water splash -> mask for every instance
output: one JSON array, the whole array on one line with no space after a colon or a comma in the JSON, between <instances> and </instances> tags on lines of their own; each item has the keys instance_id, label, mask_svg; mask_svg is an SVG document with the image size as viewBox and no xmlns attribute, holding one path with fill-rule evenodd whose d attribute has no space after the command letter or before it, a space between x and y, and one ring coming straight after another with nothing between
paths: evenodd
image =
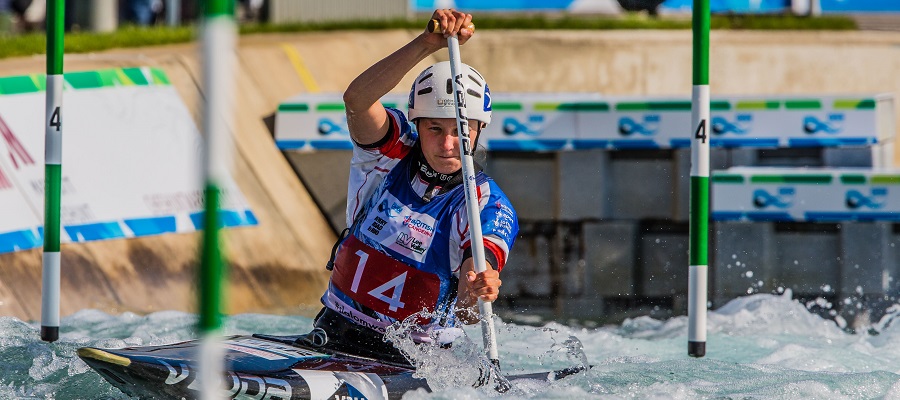
<instances>
[{"instance_id":1,"label":"water splash","mask_svg":"<svg viewBox=\"0 0 900 400\"><path fill-rule=\"evenodd\" d=\"M592 369L553 383L517 381L508 393L496 393L490 385L474 389L471 384L481 377L477 367L486 363L478 325L464 327L465 334L449 350L438 345L415 345L410 336L402 333L407 327L398 326L391 340L407 352L420 368L418 372L436 390L406 393L406 399L722 399L796 399L801 398L834 399L900 398L900 305L894 306L869 329L847 332L831 319L819 317L785 291L782 295L758 294L739 298L709 313L707 357L693 359L686 355L687 318L682 316L661 320L645 316L630 319L621 324L590 329L549 322L538 327L495 321L503 374L532 373L591 363ZM126 399L74 355L80 346L118 347L169 343L194 338L196 315L170 311L141 316L133 314L110 315L97 311L85 310L62 320L61 340L50 345L39 340L39 325L0 316L0 399ZM270 334L295 334L305 332L312 326L309 318L254 314L245 314L226 318L225 334L265 333Z\"/></svg>"}]
</instances>

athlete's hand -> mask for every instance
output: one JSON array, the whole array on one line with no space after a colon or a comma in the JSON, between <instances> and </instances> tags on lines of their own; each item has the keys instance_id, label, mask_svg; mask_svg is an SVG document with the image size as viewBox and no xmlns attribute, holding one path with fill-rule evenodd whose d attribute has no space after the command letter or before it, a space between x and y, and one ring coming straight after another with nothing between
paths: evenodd
<instances>
[{"instance_id":1,"label":"athlete's hand","mask_svg":"<svg viewBox=\"0 0 900 400\"><path fill-rule=\"evenodd\" d=\"M431 44L441 47L446 47L447 43L446 39L451 36L457 35L460 45L463 44L474 35L475 27L472 21L472 15L464 13L451 9L438 9L432 14L431 19L438 21L440 26L439 33L430 33L427 28L424 37Z\"/></svg>"},{"instance_id":2,"label":"athlete's hand","mask_svg":"<svg viewBox=\"0 0 900 400\"><path fill-rule=\"evenodd\" d=\"M499 272L490 268L482 272L477 274L473 271L467 271L466 277L469 287L469 292L471 296L476 296L486 302L494 302L498 297L499 293L499 289L503 282L499 278Z\"/></svg>"}]
</instances>

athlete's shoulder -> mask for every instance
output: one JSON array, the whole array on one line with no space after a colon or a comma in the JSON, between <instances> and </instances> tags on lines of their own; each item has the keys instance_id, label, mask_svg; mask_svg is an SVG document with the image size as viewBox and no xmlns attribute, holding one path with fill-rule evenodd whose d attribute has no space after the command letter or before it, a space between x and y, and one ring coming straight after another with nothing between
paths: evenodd
<instances>
[{"instance_id":1,"label":"athlete's shoulder","mask_svg":"<svg viewBox=\"0 0 900 400\"><path fill-rule=\"evenodd\" d=\"M483 234L487 236L495 236L501 239L504 244L502 250L504 254L508 254L508 250L514 242L519 230L518 218L517 213L508 197L492 179L488 178L483 185L480 186L482 193L479 203L480 203Z\"/></svg>"},{"instance_id":2,"label":"athlete's shoulder","mask_svg":"<svg viewBox=\"0 0 900 400\"><path fill-rule=\"evenodd\" d=\"M500 200L509 204L509 199L498 183L485 173L479 172L476 176L476 183L479 189L479 194L483 203L486 198Z\"/></svg>"},{"instance_id":3,"label":"athlete's shoulder","mask_svg":"<svg viewBox=\"0 0 900 400\"><path fill-rule=\"evenodd\" d=\"M364 161L377 161L381 162L400 159L408 155L418 139L417 135L402 112L396 109L386 107L385 110L388 116L388 121L389 127L383 138L374 143L366 145L355 144L354 149L354 154ZM383 160L382 156L386 157L389 160Z\"/></svg>"},{"instance_id":4,"label":"athlete's shoulder","mask_svg":"<svg viewBox=\"0 0 900 400\"><path fill-rule=\"evenodd\" d=\"M385 108L394 125L393 128L396 128L396 131L401 137L406 136L411 136L411 139L417 139L417 135L406 115L401 111L395 108L387 107Z\"/></svg>"}]
</instances>

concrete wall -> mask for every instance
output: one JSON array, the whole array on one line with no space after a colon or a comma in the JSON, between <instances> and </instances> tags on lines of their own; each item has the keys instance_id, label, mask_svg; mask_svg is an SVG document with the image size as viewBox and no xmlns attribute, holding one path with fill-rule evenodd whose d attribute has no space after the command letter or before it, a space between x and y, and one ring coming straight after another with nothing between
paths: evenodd
<instances>
[{"instance_id":1,"label":"concrete wall","mask_svg":"<svg viewBox=\"0 0 900 400\"><path fill-rule=\"evenodd\" d=\"M232 264L229 313L252 311L308 313L317 308L317 299L328 279L323 267L335 237L327 221L282 154L277 151L266 124L280 101L302 92L341 92L360 71L410 40L418 31L388 31L380 32L336 32L242 36L237 79L238 109L234 132L238 146L235 178L260 221L259 227L231 230L227 242ZM687 95L691 90L691 33L687 31L485 31L463 47L463 60L481 70L496 92L598 92L610 95ZM803 94L900 92L900 34L872 32L713 32L711 38L711 85L713 94ZM62 314L66 315L83 308L97 308L110 312L149 312L166 309L193 311L197 234L101 242L63 246ZM164 69L194 115L198 116L200 69L195 45L179 45L66 56L66 71L129 66L155 66ZM0 314L31 320L39 319L41 259L39 250L0 256ZM3 76L44 72L43 56L0 61ZM397 91L405 92L420 68L447 57L442 51L424 61L401 81ZM522 251L547 252L553 243L535 243ZM600 234L622 235L614 227L600 227ZM324 212L335 214L333 198ZM542 272L546 267L534 265L530 269ZM558 282L563 290L573 284ZM506 159L507 167L518 162ZM557 268L575 268L562 263Z\"/></svg>"}]
</instances>

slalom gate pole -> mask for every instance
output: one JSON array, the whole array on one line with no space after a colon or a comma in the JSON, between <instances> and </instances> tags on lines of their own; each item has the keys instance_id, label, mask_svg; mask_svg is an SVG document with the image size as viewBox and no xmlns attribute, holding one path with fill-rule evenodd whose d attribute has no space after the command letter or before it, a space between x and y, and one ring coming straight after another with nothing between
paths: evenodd
<instances>
[{"instance_id":1,"label":"slalom gate pole","mask_svg":"<svg viewBox=\"0 0 900 400\"><path fill-rule=\"evenodd\" d=\"M465 99L466 90L463 83L461 60L458 37L454 35L448 38L448 47L451 72L453 78L453 90L455 94L456 118L462 165L462 170L469 227L470 239L473 260L476 274L487 270L476 186L477 187L473 157L475 150L472 146L469 130ZM482 332L486 353L494 366L500 368L491 302L485 302L479 297L477 301L482 321ZM432 32L439 32L440 26L439 21L433 20L429 22L428 30Z\"/></svg>"},{"instance_id":2,"label":"slalom gate pole","mask_svg":"<svg viewBox=\"0 0 900 400\"><path fill-rule=\"evenodd\" d=\"M61 271L60 240L60 222L62 163L62 101L64 82L63 68L64 50L64 0L48 0L46 15L46 98L45 129L45 187L42 271L41 312L41 339L48 342L53 342L59 339L60 301L60 275Z\"/></svg>"},{"instance_id":3,"label":"slalom gate pole","mask_svg":"<svg viewBox=\"0 0 900 400\"><path fill-rule=\"evenodd\" d=\"M692 127L690 194L688 311L688 354L692 357L704 357L706 352L708 271L709 168L709 135L710 129L709 50L710 9L709 0L694 0L692 21L693 33L693 79L692 102Z\"/></svg>"},{"instance_id":4,"label":"slalom gate pole","mask_svg":"<svg viewBox=\"0 0 900 400\"><path fill-rule=\"evenodd\" d=\"M205 97L205 106L203 110L204 156L204 191L205 207L199 283L199 330L202 336L199 361L200 390L202 399L220 399L223 394L224 365L223 350L220 340L222 319L222 302L225 277L225 265L220 243L220 220L219 207L222 191L222 183L226 182L231 164L231 140L228 130L231 125L233 73L237 32L234 16L234 0L205 0L204 16L201 32L201 45L203 69L202 87Z\"/></svg>"}]
</instances>

